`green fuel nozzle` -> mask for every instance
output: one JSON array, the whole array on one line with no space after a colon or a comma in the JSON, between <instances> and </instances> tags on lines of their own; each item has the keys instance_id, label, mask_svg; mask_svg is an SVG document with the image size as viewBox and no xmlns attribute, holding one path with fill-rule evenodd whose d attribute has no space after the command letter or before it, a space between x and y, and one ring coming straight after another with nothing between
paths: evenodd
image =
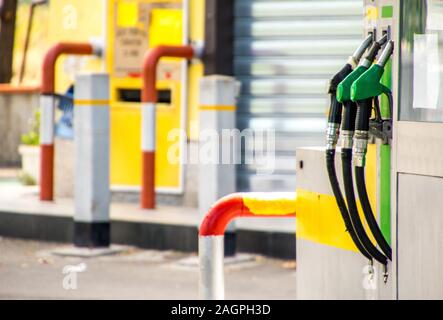
<instances>
[{"instance_id":1,"label":"green fuel nozzle","mask_svg":"<svg viewBox=\"0 0 443 320\"><path fill-rule=\"evenodd\" d=\"M378 100L378 96L383 93L388 96L390 106L392 111L392 95L389 88L380 83L386 65L393 51L393 42L389 41L380 55L377 63L372 66L355 80L351 86L351 100L357 104L357 110L355 121L355 128L352 147L352 162L354 166L355 185L356 185L362 209L370 230L382 252L378 251L373 253L381 254L384 257L380 260L373 256L376 259L386 266L388 260L392 260L392 249L382 233L375 217L370 203L366 186L364 169L369 138L369 132L380 138L388 137L388 131L384 129L386 123L390 129L392 119L388 120L381 120ZM375 114L375 118L371 119L371 115L374 108ZM347 177L349 186L351 178ZM347 175L353 175L348 170ZM384 280L388 276L385 273Z\"/></svg>"},{"instance_id":2,"label":"green fuel nozzle","mask_svg":"<svg viewBox=\"0 0 443 320\"><path fill-rule=\"evenodd\" d=\"M360 63L357 68L356 68L342 81L340 83L337 87L337 101L342 103L346 101L351 101L351 87L355 80L356 80L370 67L374 60L379 50L387 41L387 35L385 35L377 41L373 42L368 52L364 58Z\"/></svg>"},{"instance_id":3,"label":"green fuel nozzle","mask_svg":"<svg viewBox=\"0 0 443 320\"><path fill-rule=\"evenodd\" d=\"M337 101L336 96L337 87L340 82L348 76L357 65L363 54L372 42L372 35L368 35L362 42L352 55L348 59L347 63L343 66L341 70L334 75L331 79L329 83L328 93L330 94L331 102L329 110L327 132L326 137L326 141L327 149L334 149L338 139L339 133L339 128L341 121L342 108L342 104Z\"/></svg>"},{"instance_id":4,"label":"green fuel nozzle","mask_svg":"<svg viewBox=\"0 0 443 320\"><path fill-rule=\"evenodd\" d=\"M337 140L338 134L336 131L341 121L342 105L337 101L336 97L337 87L352 71L357 65L361 58L363 54L372 42L372 35L368 35L361 43L355 51L352 56L350 56L346 64L342 68L342 69L333 76L329 82L329 86L328 91L331 97L331 105L329 110L328 121L330 128L326 131L331 132L328 136L331 136L328 141L332 139L333 141ZM334 145L336 143L330 142Z\"/></svg>"},{"instance_id":5,"label":"green fuel nozzle","mask_svg":"<svg viewBox=\"0 0 443 320\"><path fill-rule=\"evenodd\" d=\"M380 83L380 81L384 71L384 67L389 59L393 51L393 42L389 41L381 54L377 63L373 65L356 80L354 82L351 87L351 100L357 103L357 114L355 124L355 130L353 150L353 161L355 166L361 167L365 167L365 158L369 136L368 134L370 127L370 120L373 102L380 95L385 93L388 97L392 108L392 97L391 90L387 87ZM379 122L383 125L383 121Z\"/></svg>"},{"instance_id":6,"label":"green fuel nozzle","mask_svg":"<svg viewBox=\"0 0 443 320\"><path fill-rule=\"evenodd\" d=\"M355 80L351 86L350 92L352 101L356 101L363 100L376 97L384 93L389 95L392 91L387 87L380 83L380 81L384 71L384 67L389 59L393 51L393 42L389 41L382 53L377 63L373 65L366 71Z\"/></svg>"}]
</instances>

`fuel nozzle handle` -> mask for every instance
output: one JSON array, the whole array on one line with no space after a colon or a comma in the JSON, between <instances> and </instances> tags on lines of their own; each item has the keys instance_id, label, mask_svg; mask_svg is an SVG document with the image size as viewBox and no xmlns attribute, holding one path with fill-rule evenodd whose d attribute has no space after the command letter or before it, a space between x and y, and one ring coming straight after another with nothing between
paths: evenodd
<instances>
[{"instance_id":1,"label":"fuel nozzle handle","mask_svg":"<svg viewBox=\"0 0 443 320\"><path fill-rule=\"evenodd\" d=\"M381 47L387 40L387 34L380 39L372 43L371 47L365 57L361 62L358 67L353 70L337 87L337 100L343 103L347 101L351 100L350 93L352 84L371 66L378 52Z\"/></svg>"},{"instance_id":2,"label":"fuel nozzle handle","mask_svg":"<svg viewBox=\"0 0 443 320\"><path fill-rule=\"evenodd\" d=\"M394 46L393 41L389 41L382 52L376 64L383 68L386 64L393 52Z\"/></svg>"},{"instance_id":3,"label":"fuel nozzle handle","mask_svg":"<svg viewBox=\"0 0 443 320\"><path fill-rule=\"evenodd\" d=\"M339 135L339 129L342 118L342 104L337 99L336 95L337 91L337 87L353 70L357 65L362 55L372 42L372 35L368 35L362 42L339 72L336 73L331 79L329 83L328 93L330 94L330 105L328 117L328 122L326 136L326 143L327 149L335 149Z\"/></svg>"},{"instance_id":4,"label":"fuel nozzle handle","mask_svg":"<svg viewBox=\"0 0 443 320\"><path fill-rule=\"evenodd\" d=\"M371 34L369 34L363 41L360 45L354 52L351 57L358 63L366 50L373 42L373 35Z\"/></svg>"},{"instance_id":5,"label":"fuel nozzle handle","mask_svg":"<svg viewBox=\"0 0 443 320\"><path fill-rule=\"evenodd\" d=\"M367 67L369 67L375 59L381 47L386 43L388 39L387 34L383 36L378 40L372 43L371 47L369 48L368 52L365 57L361 64Z\"/></svg>"},{"instance_id":6,"label":"fuel nozzle handle","mask_svg":"<svg viewBox=\"0 0 443 320\"><path fill-rule=\"evenodd\" d=\"M384 72L384 67L386 64L393 51L393 42L389 41L382 53L377 63L373 65L354 82L351 87L351 100L357 102L357 112L355 129L353 155L355 166L363 167L365 163L365 157L368 140L369 122L371 115L373 99L384 93L384 94L391 95L391 90L379 82Z\"/></svg>"},{"instance_id":7,"label":"fuel nozzle handle","mask_svg":"<svg viewBox=\"0 0 443 320\"><path fill-rule=\"evenodd\" d=\"M355 51L352 56L350 56L347 62L340 71L339 71L330 79L329 84L328 93L332 94L336 92L337 87L341 81L346 78L347 75L351 73L353 69L357 66L363 54L372 42L372 35L368 35L362 42L359 46Z\"/></svg>"},{"instance_id":8,"label":"fuel nozzle handle","mask_svg":"<svg viewBox=\"0 0 443 320\"><path fill-rule=\"evenodd\" d=\"M393 42L389 41L382 53L378 62L374 64L353 82L351 88L351 100L356 102L370 98L376 97L384 93L388 95L391 94L390 89L380 83L381 78L384 72L384 67L393 51Z\"/></svg>"}]
</instances>

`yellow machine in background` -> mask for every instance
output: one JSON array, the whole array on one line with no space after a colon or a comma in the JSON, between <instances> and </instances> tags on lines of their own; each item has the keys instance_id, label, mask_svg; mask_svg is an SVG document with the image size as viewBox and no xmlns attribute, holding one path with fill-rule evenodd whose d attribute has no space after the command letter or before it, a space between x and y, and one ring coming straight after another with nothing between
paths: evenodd
<instances>
[{"instance_id":1,"label":"yellow machine in background","mask_svg":"<svg viewBox=\"0 0 443 320\"><path fill-rule=\"evenodd\" d=\"M159 45L181 45L184 41L183 10L182 0L52 0L50 4L50 18L51 42L70 41L82 42L93 41L102 41L105 46L105 54L103 59L90 57L77 57L69 56L59 60L57 65L56 88L58 92L64 92L73 81L73 75L80 70L104 71L110 73L111 141L110 177L112 186L124 189L139 188L141 181L140 105L141 81L140 73L144 55L149 48ZM201 64L190 68L189 76L191 83L188 87L193 91L188 93L187 84L183 91L183 79L188 79L188 67L179 59L162 59L157 70L157 84L159 100L157 112L156 171L156 187L157 191L181 192L183 187L183 168L179 161L167 161L168 150L171 145L180 146L175 155L178 159L186 141L168 141L168 133L174 129L186 129L187 99L194 104L197 96L196 84L202 71ZM203 1L199 0L190 5L190 12L203 13ZM190 116L195 120L195 106L191 106ZM195 28L191 24L191 39L194 29L202 30L202 26ZM194 20L199 23L203 22L203 17Z\"/></svg>"},{"instance_id":2,"label":"yellow machine in background","mask_svg":"<svg viewBox=\"0 0 443 320\"><path fill-rule=\"evenodd\" d=\"M181 3L177 1L129 1L115 0L109 2L108 12L107 59L107 67L111 77L111 181L112 185L127 186L139 186L141 179L141 174L140 129L141 116L140 109L140 92L141 84L140 71L144 56L149 47L153 47L161 44L172 45L182 45L182 14ZM181 127L181 119L183 115L181 105L181 81L182 66L181 61L165 59L160 62L157 72L158 78L159 102L157 113L156 187L172 190L180 188L181 168L180 163L171 163L167 158L167 150L174 141L167 141L168 131Z\"/></svg>"}]
</instances>

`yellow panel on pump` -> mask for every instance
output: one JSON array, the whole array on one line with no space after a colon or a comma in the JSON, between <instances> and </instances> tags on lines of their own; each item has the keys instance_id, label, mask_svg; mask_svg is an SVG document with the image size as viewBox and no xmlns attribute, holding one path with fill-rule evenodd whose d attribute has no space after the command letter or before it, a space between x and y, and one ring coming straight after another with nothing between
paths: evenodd
<instances>
[{"instance_id":1,"label":"yellow panel on pump","mask_svg":"<svg viewBox=\"0 0 443 320\"><path fill-rule=\"evenodd\" d=\"M321 194L312 190L306 190L298 188L296 191L297 197L296 209L297 215L297 237L318 243L339 248L346 250L358 251L346 229L339 210L334 196L329 194ZM369 143L366 158L366 178L368 195L372 207L375 208L377 172L377 165L376 146ZM375 245L375 241L367 224L359 201L357 199L357 204L361 220L370 238Z\"/></svg>"}]
</instances>

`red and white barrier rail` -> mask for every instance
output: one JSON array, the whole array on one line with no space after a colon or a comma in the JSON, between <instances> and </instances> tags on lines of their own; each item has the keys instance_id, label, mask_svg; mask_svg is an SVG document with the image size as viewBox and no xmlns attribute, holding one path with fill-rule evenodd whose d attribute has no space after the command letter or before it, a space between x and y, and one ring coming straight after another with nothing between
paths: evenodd
<instances>
[{"instance_id":1,"label":"red and white barrier rail","mask_svg":"<svg viewBox=\"0 0 443 320\"><path fill-rule=\"evenodd\" d=\"M144 58L142 74L143 79L142 96L141 136L142 166L141 198L140 201L141 208L155 208L155 151L156 113L157 93L156 84L157 66L161 57L174 57L190 59L194 56L196 50L191 46L158 46L149 50L146 54Z\"/></svg>"},{"instance_id":2,"label":"red and white barrier rail","mask_svg":"<svg viewBox=\"0 0 443 320\"><path fill-rule=\"evenodd\" d=\"M53 201L54 177L54 125L55 103L54 97L55 89L55 69L57 58L64 54L83 55L101 54L101 48L89 43L58 43L50 48L46 53L43 61L42 70L41 96L40 101L40 146L41 150L40 159L40 200L49 201Z\"/></svg>"},{"instance_id":3,"label":"red and white barrier rail","mask_svg":"<svg viewBox=\"0 0 443 320\"><path fill-rule=\"evenodd\" d=\"M224 233L229 222L238 217L251 217L258 218L273 217L277 218L288 217L295 217L296 205L296 193L270 192L272 193L235 193L222 198L215 203L209 210L200 226L199 233L199 248L200 274L199 293L201 299L210 300L224 300Z\"/></svg>"}]
</instances>

